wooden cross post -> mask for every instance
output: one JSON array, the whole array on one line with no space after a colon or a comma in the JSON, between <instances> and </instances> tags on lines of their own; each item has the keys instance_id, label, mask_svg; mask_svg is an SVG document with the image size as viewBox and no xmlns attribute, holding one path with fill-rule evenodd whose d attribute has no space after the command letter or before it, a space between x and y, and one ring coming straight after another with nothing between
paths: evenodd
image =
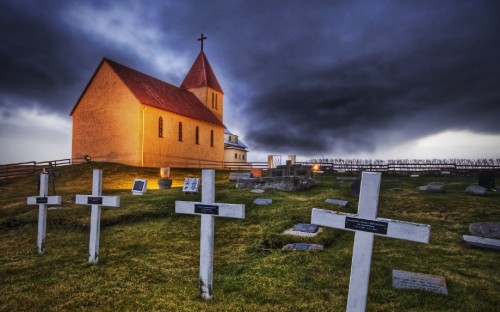
<instances>
[{"instance_id":1,"label":"wooden cross post","mask_svg":"<svg viewBox=\"0 0 500 312\"><path fill-rule=\"evenodd\" d=\"M45 246L46 231L47 209L47 205L61 205L61 196L47 196L48 192L49 173L41 173L40 178L40 182L39 197L33 196L27 198L27 205L33 205L38 204L39 208L38 220L38 224L37 245L38 253L43 254Z\"/></svg>"},{"instance_id":2,"label":"wooden cross post","mask_svg":"<svg viewBox=\"0 0 500 312\"><path fill-rule=\"evenodd\" d=\"M333 211L313 208L312 212L311 223L332 228L355 231L355 235L347 307L347 311L365 311L366 307L372 252L374 239L374 235L394 238L424 243L428 243L430 234L430 225L420 224L381 218L377 218L378 201L379 195L381 177L381 173L363 172L362 176L360 194L358 208L358 215L340 213Z\"/></svg>"},{"instance_id":3,"label":"wooden cross post","mask_svg":"<svg viewBox=\"0 0 500 312\"><path fill-rule=\"evenodd\" d=\"M215 170L202 170L202 202L175 201L175 212L183 214L201 215L200 252L200 287L201 297L208 300L212 298L213 272L214 236L214 217L220 217L245 219L245 206L242 204L234 204L214 203L215 199Z\"/></svg>"},{"instance_id":4,"label":"wooden cross post","mask_svg":"<svg viewBox=\"0 0 500 312\"><path fill-rule=\"evenodd\" d=\"M93 174L92 195L76 195L76 204L91 205L91 218L90 231L89 254L89 263L94 264L98 263L99 248L100 228L101 206L119 207L120 203L120 199L119 196L102 196L102 170L94 169Z\"/></svg>"}]
</instances>

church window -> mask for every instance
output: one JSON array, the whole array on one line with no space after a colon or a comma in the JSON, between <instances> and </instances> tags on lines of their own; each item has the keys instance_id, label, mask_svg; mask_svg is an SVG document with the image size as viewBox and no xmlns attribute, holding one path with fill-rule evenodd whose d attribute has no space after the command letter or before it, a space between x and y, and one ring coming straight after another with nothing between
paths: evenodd
<instances>
[{"instance_id":1,"label":"church window","mask_svg":"<svg viewBox=\"0 0 500 312\"><path fill-rule=\"evenodd\" d=\"M218 107L218 96L219 95L215 94L215 108L217 111Z\"/></svg>"},{"instance_id":2,"label":"church window","mask_svg":"<svg viewBox=\"0 0 500 312\"><path fill-rule=\"evenodd\" d=\"M195 143L198 144L199 144L199 128L200 127L196 126L195 135Z\"/></svg>"},{"instance_id":3,"label":"church window","mask_svg":"<svg viewBox=\"0 0 500 312\"><path fill-rule=\"evenodd\" d=\"M210 137L210 146L213 147L214 145L214 134L213 130L211 130Z\"/></svg>"},{"instance_id":4,"label":"church window","mask_svg":"<svg viewBox=\"0 0 500 312\"><path fill-rule=\"evenodd\" d=\"M212 108L216 107L214 105L215 102L214 99L214 93L212 93Z\"/></svg>"},{"instance_id":5,"label":"church window","mask_svg":"<svg viewBox=\"0 0 500 312\"><path fill-rule=\"evenodd\" d=\"M242 155L242 159L245 160L245 155Z\"/></svg>"},{"instance_id":6,"label":"church window","mask_svg":"<svg viewBox=\"0 0 500 312\"><path fill-rule=\"evenodd\" d=\"M158 134L161 139L163 136L163 121L162 117L159 117L158 125L158 129L159 133Z\"/></svg>"},{"instance_id":7,"label":"church window","mask_svg":"<svg viewBox=\"0 0 500 312\"><path fill-rule=\"evenodd\" d=\"M238 157L237 153L235 153L235 159L239 158Z\"/></svg>"},{"instance_id":8,"label":"church window","mask_svg":"<svg viewBox=\"0 0 500 312\"><path fill-rule=\"evenodd\" d=\"M182 122L179 122L178 127L178 140L181 141L182 141Z\"/></svg>"}]
</instances>

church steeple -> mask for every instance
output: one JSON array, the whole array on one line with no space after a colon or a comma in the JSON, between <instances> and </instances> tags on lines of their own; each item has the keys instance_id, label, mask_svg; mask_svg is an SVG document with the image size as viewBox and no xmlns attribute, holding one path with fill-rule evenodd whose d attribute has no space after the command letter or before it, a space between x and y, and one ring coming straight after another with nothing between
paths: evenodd
<instances>
[{"instance_id":1,"label":"church steeple","mask_svg":"<svg viewBox=\"0 0 500 312\"><path fill-rule=\"evenodd\" d=\"M208 39L202 35L197 41L201 41L201 50L182 83L180 87L191 92L223 122L223 91L211 67L203 50L203 40Z\"/></svg>"}]
</instances>

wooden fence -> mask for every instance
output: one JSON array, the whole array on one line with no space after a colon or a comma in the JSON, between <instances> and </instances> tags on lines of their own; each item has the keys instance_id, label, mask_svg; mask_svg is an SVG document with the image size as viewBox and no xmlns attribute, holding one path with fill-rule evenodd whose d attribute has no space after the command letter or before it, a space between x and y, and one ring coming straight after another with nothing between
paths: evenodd
<instances>
[{"instance_id":1,"label":"wooden fence","mask_svg":"<svg viewBox=\"0 0 500 312\"><path fill-rule=\"evenodd\" d=\"M45 161L39 162L33 161L29 162L17 163L0 165L0 179L6 179L14 177L22 176L34 173L40 172L44 169L47 169L51 166L55 167L68 165L72 164L71 159L63 159L59 160Z\"/></svg>"}]
</instances>

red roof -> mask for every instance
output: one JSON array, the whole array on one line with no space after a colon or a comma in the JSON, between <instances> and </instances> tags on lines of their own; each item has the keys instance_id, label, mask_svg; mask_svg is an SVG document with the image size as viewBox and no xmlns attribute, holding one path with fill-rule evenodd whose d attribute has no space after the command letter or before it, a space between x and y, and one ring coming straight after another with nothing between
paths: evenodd
<instances>
[{"instance_id":1,"label":"red roof","mask_svg":"<svg viewBox=\"0 0 500 312\"><path fill-rule=\"evenodd\" d=\"M150 76L105 58L104 58L99 67L105 62L111 66L111 67L134 95L142 104L155 107L167 111L223 127L225 127L221 121L206 107L200 101L194 94L184 89L172 85Z\"/></svg>"},{"instance_id":2,"label":"red roof","mask_svg":"<svg viewBox=\"0 0 500 312\"><path fill-rule=\"evenodd\" d=\"M223 93L222 89L219 84L215 75L203 51L201 51L185 78L181 85L181 88L187 89L200 87L207 86L219 92Z\"/></svg>"}]
</instances>

